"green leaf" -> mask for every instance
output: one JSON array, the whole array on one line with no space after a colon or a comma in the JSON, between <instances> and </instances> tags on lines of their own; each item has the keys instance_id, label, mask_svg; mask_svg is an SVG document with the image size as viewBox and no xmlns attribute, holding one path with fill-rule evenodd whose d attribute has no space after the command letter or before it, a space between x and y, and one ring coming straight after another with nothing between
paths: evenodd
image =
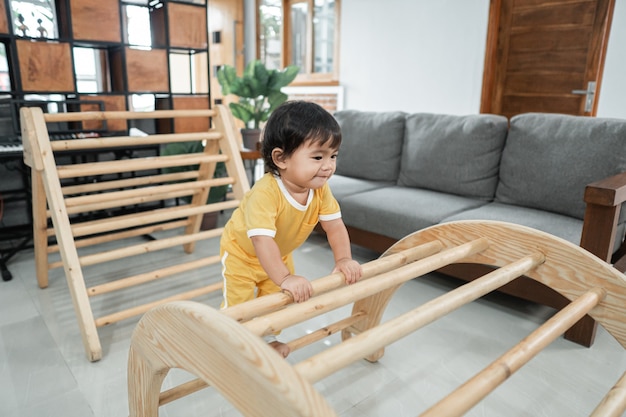
<instances>
[{"instance_id":1,"label":"green leaf","mask_svg":"<svg viewBox=\"0 0 626 417\"><path fill-rule=\"evenodd\" d=\"M273 73L271 78L268 83L268 88L272 91L279 90L289 84L295 79L299 72L299 66L288 66L282 71L277 71Z\"/></svg>"},{"instance_id":2,"label":"green leaf","mask_svg":"<svg viewBox=\"0 0 626 417\"><path fill-rule=\"evenodd\" d=\"M247 103L230 103L229 107L230 107L233 116L243 121L247 125L249 121L253 120L254 114L254 108Z\"/></svg>"},{"instance_id":3,"label":"green leaf","mask_svg":"<svg viewBox=\"0 0 626 417\"><path fill-rule=\"evenodd\" d=\"M269 71L261 60L254 60L247 64L241 77L237 76L235 68L229 65L224 66L218 70L217 77L224 95L233 94L239 97L239 103L231 103L230 108L233 116L243 121L246 127L259 128L259 123L267 120L271 112L279 105L286 101L288 97L279 90L293 81L299 72L299 67L291 65L281 71L273 69Z\"/></svg>"},{"instance_id":4,"label":"green leaf","mask_svg":"<svg viewBox=\"0 0 626 417\"><path fill-rule=\"evenodd\" d=\"M246 90L250 92L250 93L249 97L254 99L260 96L265 95L264 93L266 89L266 85L259 80L254 78L246 78L245 80L246 84L249 88L249 90Z\"/></svg>"},{"instance_id":5,"label":"green leaf","mask_svg":"<svg viewBox=\"0 0 626 417\"><path fill-rule=\"evenodd\" d=\"M238 94L234 91L236 91L239 78L237 76L235 68L229 65L224 65L218 70L217 75L218 81L222 89L223 94L226 95L233 93L234 94Z\"/></svg>"},{"instance_id":6,"label":"green leaf","mask_svg":"<svg viewBox=\"0 0 626 417\"><path fill-rule=\"evenodd\" d=\"M255 61L253 78L258 84L258 95L266 95L269 78L270 75L264 64L260 60Z\"/></svg>"},{"instance_id":7,"label":"green leaf","mask_svg":"<svg viewBox=\"0 0 626 417\"><path fill-rule=\"evenodd\" d=\"M277 107L288 99L288 96L280 91L273 91L268 97L268 101L270 106L269 111L271 112Z\"/></svg>"}]
</instances>

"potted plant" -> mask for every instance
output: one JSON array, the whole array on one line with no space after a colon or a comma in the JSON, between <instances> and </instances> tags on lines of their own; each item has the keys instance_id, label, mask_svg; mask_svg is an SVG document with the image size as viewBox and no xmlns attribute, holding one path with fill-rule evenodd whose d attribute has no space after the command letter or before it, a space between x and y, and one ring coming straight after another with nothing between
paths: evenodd
<instances>
[{"instance_id":1,"label":"potted plant","mask_svg":"<svg viewBox=\"0 0 626 417\"><path fill-rule=\"evenodd\" d=\"M254 60L247 65L242 76L238 76L234 67L229 65L222 66L217 73L217 78L224 95L232 94L239 97L239 101L228 104L234 117L242 121L245 127L241 130L244 141L244 147L255 150L260 139L260 124L267 120L274 109L287 100L288 96L281 92L281 88L286 86L294 80L300 70L298 66L289 66L281 70L268 70L262 61Z\"/></svg>"},{"instance_id":2,"label":"potted plant","mask_svg":"<svg viewBox=\"0 0 626 417\"><path fill-rule=\"evenodd\" d=\"M186 142L168 143L161 151L162 156L194 153L199 153L204 151L204 147L201 141L193 141L191 142ZM208 204L224 201L230 185L211 186L207 200ZM201 230L213 229L217 226L218 212L204 213ZM162 169L163 173L173 173L197 170L199 165L189 165L187 166L168 167ZM213 178L222 178L228 175L226 167L224 162L217 162ZM191 196L181 198L187 203L191 202Z\"/></svg>"}]
</instances>

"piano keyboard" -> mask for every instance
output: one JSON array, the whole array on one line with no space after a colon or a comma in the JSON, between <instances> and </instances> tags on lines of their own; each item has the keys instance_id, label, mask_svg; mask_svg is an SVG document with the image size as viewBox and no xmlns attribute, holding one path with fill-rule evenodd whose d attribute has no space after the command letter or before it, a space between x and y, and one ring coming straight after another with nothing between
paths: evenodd
<instances>
[{"instance_id":1,"label":"piano keyboard","mask_svg":"<svg viewBox=\"0 0 626 417\"><path fill-rule=\"evenodd\" d=\"M16 155L21 155L21 154L23 150L23 144L12 143L10 144L0 144L0 154L5 155L15 154Z\"/></svg>"}]
</instances>

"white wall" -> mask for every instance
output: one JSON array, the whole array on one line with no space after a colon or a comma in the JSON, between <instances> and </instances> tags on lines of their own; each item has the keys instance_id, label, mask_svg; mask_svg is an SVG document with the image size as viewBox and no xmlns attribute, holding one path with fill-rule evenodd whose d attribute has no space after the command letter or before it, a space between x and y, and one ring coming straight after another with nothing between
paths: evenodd
<instances>
[{"instance_id":1,"label":"white wall","mask_svg":"<svg viewBox=\"0 0 626 417\"><path fill-rule=\"evenodd\" d=\"M626 0L617 0L615 6L603 76L597 115L600 117L613 117L626 119Z\"/></svg>"},{"instance_id":2,"label":"white wall","mask_svg":"<svg viewBox=\"0 0 626 417\"><path fill-rule=\"evenodd\" d=\"M479 112L489 5L489 0L342 0L340 79L345 88L345 107L351 109L378 111L401 110L409 112L424 112L458 114L473 114ZM626 0L617 0L615 8L598 111L598 116L626 118L626 47Z\"/></svg>"}]
</instances>

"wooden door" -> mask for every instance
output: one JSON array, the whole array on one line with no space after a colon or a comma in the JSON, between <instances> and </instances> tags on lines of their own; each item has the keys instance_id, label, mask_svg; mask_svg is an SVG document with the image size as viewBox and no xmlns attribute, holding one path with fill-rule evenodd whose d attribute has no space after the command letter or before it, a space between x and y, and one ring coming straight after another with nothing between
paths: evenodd
<instances>
[{"instance_id":1,"label":"wooden door","mask_svg":"<svg viewBox=\"0 0 626 417\"><path fill-rule=\"evenodd\" d=\"M613 0L491 0L481 104L481 113L494 113L510 117L516 114L528 112L540 112L595 116L596 112L614 4Z\"/></svg>"}]
</instances>

